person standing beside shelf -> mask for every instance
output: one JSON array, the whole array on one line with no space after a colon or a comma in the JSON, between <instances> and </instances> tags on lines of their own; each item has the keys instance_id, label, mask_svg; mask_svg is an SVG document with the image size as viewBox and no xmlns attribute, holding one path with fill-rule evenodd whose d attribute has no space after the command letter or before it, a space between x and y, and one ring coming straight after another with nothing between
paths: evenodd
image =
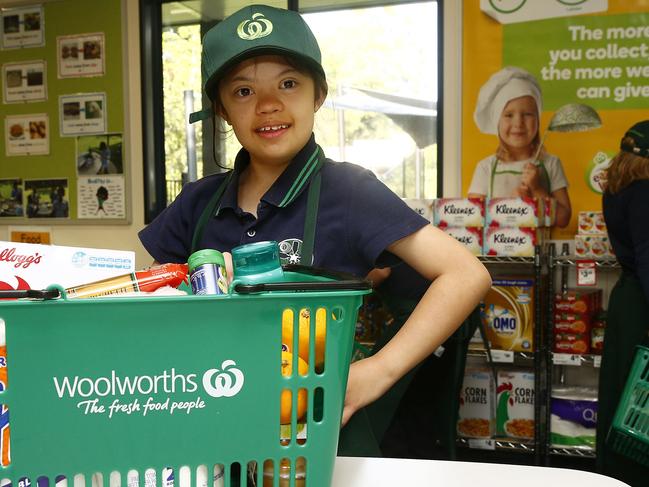
<instances>
[{"instance_id":1,"label":"person standing beside shelf","mask_svg":"<svg viewBox=\"0 0 649 487\"><path fill-rule=\"evenodd\" d=\"M606 183L603 198L603 211L609 237L616 257L622 268L622 274L611 292L609 303L599 385L597 433L597 465L600 472L619 479L633 486L646 486L649 478L649 469L613 452L607 443L606 439L634 357L636 346L640 344L649 345L649 230L649 129L649 119L636 124L627 131L621 141L620 150L612 160L606 174Z\"/></svg>"},{"instance_id":2,"label":"person standing beside shelf","mask_svg":"<svg viewBox=\"0 0 649 487\"><path fill-rule=\"evenodd\" d=\"M328 88L317 41L302 17L295 12L262 5L246 6L212 28L203 38L202 66L205 92L212 106L190 117L191 122L211 117L216 127L218 117L230 125L242 147L231 171L208 176L185 186L175 201L138 235L144 246L157 262L185 262L193 251L206 248L227 252L238 245L267 240L278 240L284 260L365 276L373 269L404 261L433 282L399 332L375 355L351 364L342 418L341 451L347 455L381 456L364 407L380 398L404 376L452 334L488 290L491 280L485 267L460 244L437 229L411 209L369 171L353 164L328 160L313 136L314 116L325 100Z\"/></svg>"},{"instance_id":3,"label":"person standing beside shelf","mask_svg":"<svg viewBox=\"0 0 649 487\"><path fill-rule=\"evenodd\" d=\"M568 185L561 162L555 155L547 153L543 147L538 152L540 143L539 125L542 108L542 95L537 80L525 70L515 67L505 67L491 76L489 80L481 87L474 115L475 122L481 132L498 136L499 144L495 154L480 161L474 171L468 194L468 198L514 197L539 198L552 197L556 202L556 226L563 228L568 225L571 217L571 205L567 189ZM540 156L535 160L537 151Z\"/></svg>"}]
</instances>

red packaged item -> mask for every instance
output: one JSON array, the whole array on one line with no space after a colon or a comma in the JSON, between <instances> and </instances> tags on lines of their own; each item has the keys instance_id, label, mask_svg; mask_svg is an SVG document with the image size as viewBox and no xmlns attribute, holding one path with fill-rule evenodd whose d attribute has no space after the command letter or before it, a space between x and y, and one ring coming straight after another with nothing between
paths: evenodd
<instances>
[{"instance_id":1,"label":"red packaged item","mask_svg":"<svg viewBox=\"0 0 649 487\"><path fill-rule=\"evenodd\" d=\"M554 329L555 333L563 333L582 334L589 333L591 329L591 323L589 317L576 314L560 313L556 313L554 319Z\"/></svg>"},{"instance_id":2,"label":"red packaged item","mask_svg":"<svg viewBox=\"0 0 649 487\"><path fill-rule=\"evenodd\" d=\"M177 287L183 282L187 282L188 267L187 264L172 264L154 266L146 269L123 275L73 287L66 289L68 299L97 297L135 292L152 292L163 286Z\"/></svg>"},{"instance_id":3,"label":"red packaged item","mask_svg":"<svg viewBox=\"0 0 649 487\"><path fill-rule=\"evenodd\" d=\"M592 316L600 310L602 301L602 289L569 289L566 293L555 295L555 311L571 313L576 313L584 315Z\"/></svg>"},{"instance_id":4,"label":"red packaged item","mask_svg":"<svg viewBox=\"0 0 649 487\"><path fill-rule=\"evenodd\" d=\"M590 334L555 333L555 337L554 351L558 353L578 354L580 355L589 353L590 349Z\"/></svg>"}]
</instances>

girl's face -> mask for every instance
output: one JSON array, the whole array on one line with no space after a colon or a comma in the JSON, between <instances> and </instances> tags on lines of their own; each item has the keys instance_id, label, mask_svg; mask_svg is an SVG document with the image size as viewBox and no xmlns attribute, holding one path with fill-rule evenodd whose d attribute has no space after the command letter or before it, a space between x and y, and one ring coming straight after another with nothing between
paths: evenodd
<instances>
[{"instance_id":1,"label":"girl's face","mask_svg":"<svg viewBox=\"0 0 649 487\"><path fill-rule=\"evenodd\" d=\"M529 157L534 149L531 144L537 136L538 128L538 114L535 99L530 96L525 96L513 99L508 102L502 112L499 120L498 129L499 136L504 147L513 155Z\"/></svg>"},{"instance_id":2,"label":"girl's face","mask_svg":"<svg viewBox=\"0 0 649 487\"><path fill-rule=\"evenodd\" d=\"M219 114L233 129L239 142L250 154L252 163L287 165L308 140L313 130L315 113L324 100L316 99L314 82L310 75L299 71L290 65L280 56L263 55L243 61L229 72L219 83L219 95L222 109Z\"/></svg>"}]
</instances>

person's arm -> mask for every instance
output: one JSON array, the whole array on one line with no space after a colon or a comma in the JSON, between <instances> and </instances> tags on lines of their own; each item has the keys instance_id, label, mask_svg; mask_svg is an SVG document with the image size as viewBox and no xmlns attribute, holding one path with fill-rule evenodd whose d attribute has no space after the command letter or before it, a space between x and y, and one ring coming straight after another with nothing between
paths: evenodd
<instances>
[{"instance_id":1,"label":"person's arm","mask_svg":"<svg viewBox=\"0 0 649 487\"><path fill-rule=\"evenodd\" d=\"M571 204L568 193L567 188L564 187L552 192L551 196L556 202L556 211L555 226L562 228L566 227L569 223L571 218Z\"/></svg>"},{"instance_id":2,"label":"person's arm","mask_svg":"<svg viewBox=\"0 0 649 487\"><path fill-rule=\"evenodd\" d=\"M566 227L570 221L571 215L571 205L567 189L565 186L555 190L551 194L545 189L541 183L541 168L529 162L525 167L521 178L521 182L523 186L529 189L530 196L537 198L541 198L552 197L556 202L556 211L555 226L562 228Z\"/></svg>"},{"instance_id":3,"label":"person's arm","mask_svg":"<svg viewBox=\"0 0 649 487\"><path fill-rule=\"evenodd\" d=\"M633 197L629 205L629 217L631 238L632 242L635 261L635 270L636 274L640 280L648 304L649 302L649 227L646 223L649 219L649 181L642 181L635 190Z\"/></svg>"},{"instance_id":4,"label":"person's arm","mask_svg":"<svg viewBox=\"0 0 649 487\"><path fill-rule=\"evenodd\" d=\"M342 420L344 425L356 411L380 397L400 378L440 346L458 327L476 306L491 286L491 278L485 267L457 241L431 225L427 225L414 233L393 243L387 249L399 257L432 283L406 322L396 335L375 355L351 364Z\"/></svg>"}]
</instances>

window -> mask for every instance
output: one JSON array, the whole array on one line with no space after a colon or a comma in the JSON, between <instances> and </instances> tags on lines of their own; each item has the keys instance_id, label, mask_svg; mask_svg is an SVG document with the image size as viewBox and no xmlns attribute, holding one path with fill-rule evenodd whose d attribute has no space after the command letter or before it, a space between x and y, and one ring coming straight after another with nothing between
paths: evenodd
<instances>
[{"instance_id":1,"label":"window","mask_svg":"<svg viewBox=\"0 0 649 487\"><path fill-rule=\"evenodd\" d=\"M329 85L329 97L316 118L316 138L330 159L351 161L369 168L394 191L402 197L417 198L434 198L438 192L437 154L441 152L437 142L438 94L438 49L440 5L436 1L318 0L277 0L261 2L281 8L289 7L301 11L319 41ZM141 0L145 158L145 174L146 222L150 221L177 195L183 183L220 170L214 161L214 156L230 167L240 147L233 133L224 126L213 128L210 121L189 126L186 122L189 112L201 109L200 46L202 35L218 21L243 6L254 2L227 0L216 2L205 0L166 2L159 0ZM212 142L214 132L217 140L216 147Z\"/></svg>"}]
</instances>

